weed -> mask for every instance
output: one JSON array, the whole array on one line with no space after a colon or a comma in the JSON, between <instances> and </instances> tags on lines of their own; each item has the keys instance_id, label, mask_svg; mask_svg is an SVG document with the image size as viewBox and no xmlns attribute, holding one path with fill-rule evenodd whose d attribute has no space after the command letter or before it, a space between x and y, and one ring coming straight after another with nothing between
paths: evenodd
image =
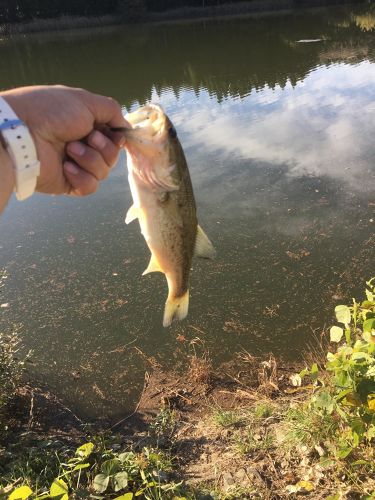
<instances>
[{"instance_id":1,"label":"weed","mask_svg":"<svg viewBox=\"0 0 375 500\"><path fill-rule=\"evenodd\" d=\"M269 428L262 432L259 428L255 432L249 428L245 434L238 435L236 439L237 443L238 450L243 454L248 454L253 452L264 451L268 451L275 447L275 437L273 433Z\"/></svg>"},{"instance_id":2,"label":"weed","mask_svg":"<svg viewBox=\"0 0 375 500\"><path fill-rule=\"evenodd\" d=\"M327 357L326 370L332 375L318 386L319 374L316 364L311 370L303 370L300 374L301 378L307 375L311 377L317 387L311 402L311 412L322 417L331 416L341 423L342 429L337 437L336 458L345 458L363 443L370 443L375 437L375 277L366 283L366 300L359 303L353 298L353 306L340 305L336 306L335 311L337 322L344 326L333 326L330 330L330 336L331 342L339 344L336 352L328 352Z\"/></svg>"},{"instance_id":3,"label":"weed","mask_svg":"<svg viewBox=\"0 0 375 500\"><path fill-rule=\"evenodd\" d=\"M150 425L149 428L150 435L155 437L157 440L158 447L161 439L165 440L170 441L173 435L175 428L175 415L174 411L167 407L161 409Z\"/></svg>"},{"instance_id":4,"label":"weed","mask_svg":"<svg viewBox=\"0 0 375 500\"><path fill-rule=\"evenodd\" d=\"M16 335L10 338L0 334L0 441L7 429L6 416L9 403L14 396L20 381L23 367L23 362L16 360L15 356L18 350L18 341Z\"/></svg>"},{"instance_id":5,"label":"weed","mask_svg":"<svg viewBox=\"0 0 375 500\"><path fill-rule=\"evenodd\" d=\"M283 447L290 450L301 446L305 446L311 448L334 438L337 428L337 422L332 415L325 415L311 411L309 403L291 408L286 411L284 422L285 422L285 435Z\"/></svg>"},{"instance_id":6,"label":"weed","mask_svg":"<svg viewBox=\"0 0 375 500\"><path fill-rule=\"evenodd\" d=\"M257 405L256 405L253 413L256 418L266 418L270 417L274 413L274 409L272 405L268 402L264 402Z\"/></svg>"},{"instance_id":7,"label":"weed","mask_svg":"<svg viewBox=\"0 0 375 500\"><path fill-rule=\"evenodd\" d=\"M190 366L188 372L188 377L191 382L201 384L208 384L211 379L213 371L212 362L209 351L204 342L201 339L197 338L192 340L190 344L193 349L193 355L190 356ZM198 352L198 346L200 349L201 353Z\"/></svg>"},{"instance_id":8,"label":"weed","mask_svg":"<svg viewBox=\"0 0 375 500\"><path fill-rule=\"evenodd\" d=\"M21 477L23 485L16 488L9 498L21 498L23 492L22 488L28 487L32 495L38 499L47 498L47 489L50 496L67 495L71 492L77 498L87 497L88 493L93 492L103 498L111 498L117 496L121 492L129 500L136 496L149 500L171 498L177 492L180 485L169 481L169 476L172 469L172 462L169 455L159 450L146 447L139 453L128 450L113 451L114 442L105 438L97 437L94 441L85 443L75 450L64 447L58 442L45 442L29 449L27 455L20 455L12 461L5 477L6 484L13 484Z\"/></svg>"},{"instance_id":9,"label":"weed","mask_svg":"<svg viewBox=\"0 0 375 500\"><path fill-rule=\"evenodd\" d=\"M216 409L213 415L213 419L216 424L223 427L227 427L236 426L242 422L243 422L243 419L239 413L240 412L232 411L227 411L220 409Z\"/></svg>"}]
</instances>

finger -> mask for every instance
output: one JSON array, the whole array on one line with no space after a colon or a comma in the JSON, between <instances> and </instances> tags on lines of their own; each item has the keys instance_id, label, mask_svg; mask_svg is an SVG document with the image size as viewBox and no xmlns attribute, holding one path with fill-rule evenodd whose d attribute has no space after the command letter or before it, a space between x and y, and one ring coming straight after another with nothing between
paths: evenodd
<instances>
[{"instance_id":1,"label":"finger","mask_svg":"<svg viewBox=\"0 0 375 500\"><path fill-rule=\"evenodd\" d=\"M93 148L100 153L106 163L108 167L112 167L116 162L118 158L119 152L119 148L108 138L104 134L99 131L95 130L89 135L87 139L87 143Z\"/></svg>"},{"instance_id":2,"label":"finger","mask_svg":"<svg viewBox=\"0 0 375 500\"><path fill-rule=\"evenodd\" d=\"M120 131L119 129L118 131L116 127L110 127L107 125L97 125L96 128L98 130L104 135L112 141L117 147L121 148L125 145L126 141L124 130L124 127L120 127Z\"/></svg>"},{"instance_id":3,"label":"finger","mask_svg":"<svg viewBox=\"0 0 375 500\"><path fill-rule=\"evenodd\" d=\"M69 193L73 195L82 196L88 195L93 193L98 189L99 183L96 177L86 171L73 162L69 161L65 161L63 165L64 173L66 178L68 182L71 187Z\"/></svg>"},{"instance_id":4,"label":"finger","mask_svg":"<svg viewBox=\"0 0 375 500\"><path fill-rule=\"evenodd\" d=\"M72 142L67 145L67 153L74 161L79 167L85 170L92 175L99 181L104 179L108 176L109 172L109 167L102 155L97 151L88 145L81 142Z\"/></svg>"}]
</instances>

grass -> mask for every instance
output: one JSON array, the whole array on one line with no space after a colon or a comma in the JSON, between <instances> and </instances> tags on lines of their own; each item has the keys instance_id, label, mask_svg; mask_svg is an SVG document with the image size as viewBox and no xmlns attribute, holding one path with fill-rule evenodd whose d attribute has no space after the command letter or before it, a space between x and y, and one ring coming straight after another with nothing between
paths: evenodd
<instances>
[{"instance_id":1,"label":"grass","mask_svg":"<svg viewBox=\"0 0 375 500\"><path fill-rule=\"evenodd\" d=\"M93 17L73 16L64 15L56 18L40 19L35 19L31 21L21 22L20 23L0 24L0 33L2 36L23 34L26 33L51 32L74 29L90 28L108 26L118 24L120 24L118 17L112 15Z\"/></svg>"},{"instance_id":2,"label":"grass","mask_svg":"<svg viewBox=\"0 0 375 500\"><path fill-rule=\"evenodd\" d=\"M267 451L272 450L275 446L275 436L271 430L267 430L264 432L256 432L260 430L258 428L255 432L249 428L246 433L239 434L235 437L238 450L241 454L246 455L256 452Z\"/></svg>"},{"instance_id":3,"label":"grass","mask_svg":"<svg viewBox=\"0 0 375 500\"><path fill-rule=\"evenodd\" d=\"M313 448L334 439L335 435L339 428L337 420L331 415L320 414L311 410L310 404L301 404L294 408L290 408L286 411L284 419L285 427L285 436L284 447L291 451L299 446L305 446L309 448Z\"/></svg>"},{"instance_id":4,"label":"grass","mask_svg":"<svg viewBox=\"0 0 375 500\"><path fill-rule=\"evenodd\" d=\"M9 417L8 412L9 405L14 397L20 381L23 366L22 362L16 359L16 357L18 350L18 342L16 334L12 337L11 337L0 334L0 444L1 446L1 441L5 436L8 426L7 421Z\"/></svg>"},{"instance_id":5,"label":"grass","mask_svg":"<svg viewBox=\"0 0 375 500\"><path fill-rule=\"evenodd\" d=\"M242 422L243 422L243 418L239 412L235 411L216 409L214 412L212 417L214 422L218 425L222 427L229 427L236 426Z\"/></svg>"}]
</instances>

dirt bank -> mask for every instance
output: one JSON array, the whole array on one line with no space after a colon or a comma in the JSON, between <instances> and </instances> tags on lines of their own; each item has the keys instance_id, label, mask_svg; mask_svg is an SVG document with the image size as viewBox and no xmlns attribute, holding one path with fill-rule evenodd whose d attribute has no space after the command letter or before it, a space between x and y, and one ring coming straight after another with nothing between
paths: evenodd
<instances>
[{"instance_id":1,"label":"dirt bank","mask_svg":"<svg viewBox=\"0 0 375 500\"><path fill-rule=\"evenodd\" d=\"M335 425L328 416L323 418L312 413L306 404L311 397L312 387L308 382L303 386L294 385L293 376L302 366L278 364L272 355L266 360L257 359L246 352L241 352L230 362L213 372L209 358L192 356L188 374L165 373L152 362L146 368L144 388L134 412L108 424L105 428L83 422L51 394L36 388L24 387L19 393L11 424L13 430L6 448L16 456L38 446L42 443L58 442L59 449L74 449L97 434L104 436L114 449L127 449L140 454L146 449L155 449L169 454L173 466L166 472L158 471L160 478L167 483L181 483L184 497L167 496L161 498L206 499L283 499L306 495L312 498L362 499L375 490L375 471L367 469L366 473L352 481L347 466L326 458L331 429ZM0 453L0 470L10 456Z\"/></svg>"}]
</instances>

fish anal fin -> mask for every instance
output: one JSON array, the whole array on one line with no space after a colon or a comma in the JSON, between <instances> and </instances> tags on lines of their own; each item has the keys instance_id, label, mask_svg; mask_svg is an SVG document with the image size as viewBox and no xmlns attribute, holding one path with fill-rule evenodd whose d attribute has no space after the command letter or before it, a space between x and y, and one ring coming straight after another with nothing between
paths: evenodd
<instances>
[{"instance_id":1,"label":"fish anal fin","mask_svg":"<svg viewBox=\"0 0 375 500\"><path fill-rule=\"evenodd\" d=\"M186 317L188 313L189 303L189 289L180 297L168 298L165 305L163 321L163 326L168 327L172 324L173 320L182 320Z\"/></svg>"},{"instance_id":2,"label":"fish anal fin","mask_svg":"<svg viewBox=\"0 0 375 500\"><path fill-rule=\"evenodd\" d=\"M131 223L131 222L139 217L139 208L135 207L134 203L128 210L126 215L125 222L127 224Z\"/></svg>"},{"instance_id":3,"label":"fish anal fin","mask_svg":"<svg viewBox=\"0 0 375 500\"><path fill-rule=\"evenodd\" d=\"M154 255L151 255L151 257L148 266L142 274L143 275L145 275L152 272L163 272L161 269L159 264L157 260Z\"/></svg>"},{"instance_id":4,"label":"fish anal fin","mask_svg":"<svg viewBox=\"0 0 375 500\"><path fill-rule=\"evenodd\" d=\"M198 224L197 229L196 239L195 243L194 256L205 258L213 259L216 255L216 251L211 242L200 226Z\"/></svg>"}]
</instances>

